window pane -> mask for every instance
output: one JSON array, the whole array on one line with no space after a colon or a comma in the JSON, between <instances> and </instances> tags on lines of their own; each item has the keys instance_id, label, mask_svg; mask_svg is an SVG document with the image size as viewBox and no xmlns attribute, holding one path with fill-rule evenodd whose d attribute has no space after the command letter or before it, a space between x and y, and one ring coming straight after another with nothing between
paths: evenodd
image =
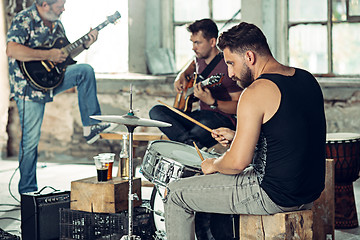
<instances>
[{"instance_id":1,"label":"window pane","mask_svg":"<svg viewBox=\"0 0 360 240\"><path fill-rule=\"evenodd\" d=\"M318 25L298 25L289 29L289 39L290 65L294 67L298 67L306 69L313 73L328 73L327 60L327 35L326 26Z\"/></svg>"},{"instance_id":2,"label":"window pane","mask_svg":"<svg viewBox=\"0 0 360 240\"><path fill-rule=\"evenodd\" d=\"M66 10L62 16L62 21L66 31L69 41L73 42L86 34L90 29L90 27L94 28L106 20L106 17L112 15L116 10L120 12L121 16L116 25L110 24L101 30L97 41L92 45L90 49L81 53L76 59L80 63L89 63L97 73L112 72L128 72L128 66L128 8L127 1L112 0L108 0L106 5L102 1L94 0L67 0L65 6ZM111 8L107 7L111 4Z\"/></svg>"},{"instance_id":3,"label":"window pane","mask_svg":"<svg viewBox=\"0 0 360 240\"><path fill-rule=\"evenodd\" d=\"M290 22L303 21L326 21L327 19L327 0L289 0L289 18Z\"/></svg>"},{"instance_id":4,"label":"window pane","mask_svg":"<svg viewBox=\"0 0 360 240\"><path fill-rule=\"evenodd\" d=\"M347 20L346 9L346 2L343 0L333 0L333 13L332 15L333 21L345 21Z\"/></svg>"},{"instance_id":5,"label":"window pane","mask_svg":"<svg viewBox=\"0 0 360 240\"><path fill-rule=\"evenodd\" d=\"M231 22L229 23L224 26L224 24L220 23L222 24L217 24L219 31L219 35L223 32L224 32L235 26L239 24L241 22Z\"/></svg>"},{"instance_id":6,"label":"window pane","mask_svg":"<svg viewBox=\"0 0 360 240\"><path fill-rule=\"evenodd\" d=\"M216 20L227 20L231 19L238 10L241 9L241 0L213 0L213 19ZM241 13L239 13L236 17L235 19L240 20L241 18Z\"/></svg>"},{"instance_id":7,"label":"window pane","mask_svg":"<svg viewBox=\"0 0 360 240\"><path fill-rule=\"evenodd\" d=\"M360 74L360 57L360 23L342 23L340 24L333 24L333 66L335 74Z\"/></svg>"},{"instance_id":8,"label":"window pane","mask_svg":"<svg viewBox=\"0 0 360 240\"><path fill-rule=\"evenodd\" d=\"M190 40L190 33L186 30L186 26L184 25L182 26L175 27L175 56L177 70L181 70L190 60L192 60L194 56L194 52L192 50L192 43Z\"/></svg>"},{"instance_id":9,"label":"window pane","mask_svg":"<svg viewBox=\"0 0 360 240\"><path fill-rule=\"evenodd\" d=\"M175 22L192 21L204 18L209 18L209 1L207 0L174 0L174 20Z\"/></svg>"},{"instance_id":10,"label":"window pane","mask_svg":"<svg viewBox=\"0 0 360 240\"><path fill-rule=\"evenodd\" d=\"M349 0L349 15L352 16L360 16L360 0Z\"/></svg>"}]
</instances>

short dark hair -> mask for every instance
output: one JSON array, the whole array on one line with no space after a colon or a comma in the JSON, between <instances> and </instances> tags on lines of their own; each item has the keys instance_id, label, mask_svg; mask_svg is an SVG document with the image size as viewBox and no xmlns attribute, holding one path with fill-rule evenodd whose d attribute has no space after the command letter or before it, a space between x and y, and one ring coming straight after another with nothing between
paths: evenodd
<instances>
[{"instance_id":1,"label":"short dark hair","mask_svg":"<svg viewBox=\"0 0 360 240\"><path fill-rule=\"evenodd\" d=\"M45 2L46 2L50 5L51 5L57 2L59 0L36 0L36 4L40 5L40 6Z\"/></svg>"},{"instance_id":2,"label":"short dark hair","mask_svg":"<svg viewBox=\"0 0 360 240\"><path fill-rule=\"evenodd\" d=\"M261 30L255 25L243 22L233 27L227 31L222 33L219 38L218 42L218 46L222 51L227 47L231 52L235 52L242 53L249 50L257 53L260 55L272 55L268 44L265 36Z\"/></svg>"},{"instance_id":3,"label":"short dark hair","mask_svg":"<svg viewBox=\"0 0 360 240\"><path fill-rule=\"evenodd\" d=\"M194 22L187 27L187 30L193 34L197 33L200 31L202 31L203 37L208 40L209 40L212 38L213 38L217 39L218 35L218 30L217 26L214 21L213 21L210 19L202 19Z\"/></svg>"}]
</instances>

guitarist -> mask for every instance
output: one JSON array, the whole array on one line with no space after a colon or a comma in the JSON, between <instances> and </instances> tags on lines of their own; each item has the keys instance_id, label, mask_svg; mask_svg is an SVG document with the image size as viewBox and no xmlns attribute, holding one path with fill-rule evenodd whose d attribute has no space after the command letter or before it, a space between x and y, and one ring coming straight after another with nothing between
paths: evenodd
<instances>
[{"instance_id":1,"label":"guitarist","mask_svg":"<svg viewBox=\"0 0 360 240\"><path fill-rule=\"evenodd\" d=\"M33 48L44 46L50 46L58 37L66 37L63 25L59 20L60 15L63 13L65 0L36 0L34 4L28 8L20 12L15 16L7 33L7 47L6 52L9 59L10 98L16 101L20 118L22 134L19 150L19 159L20 179L18 188L20 194L28 192L37 191L36 169L37 159L37 149L40 137L42 122L46 103L53 101L53 96L77 85L78 97L78 101L85 140L90 144L98 140L100 131L109 130L111 126L89 118L92 115L100 115L101 112L97 97L96 82L94 71L90 65L86 64L76 64L68 66L66 69L64 78L61 84L55 88L47 91L35 88L27 81L22 73L16 60L21 61L34 61L49 60L56 64L64 62L67 57L65 53L56 48L41 50ZM87 49L97 40L98 32L94 30L88 34L89 39L74 52L78 54L85 49ZM75 58L76 54L71 56Z\"/></svg>"},{"instance_id":2,"label":"guitarist","mask_svg":"<svg viewBox=\"0 0 360 240\"><path fill-rule=\"evenodd\" d=\"M233 116L236 112L237 102L241 93L242 89L228 76L227 67L222 55L216 45L218 34L218 29L215 23L209 19L204 19L193 22L186 28L191 34L190 39L193 44L193 50L196 56L194 60L189 64L185 70L179 73L174 83L175 90L179 93L184 89L188 81L186 76L192 76L194 72L199 75L204 79L220 73L225 75L220 85L207 88L202 88L199 82L194 85L194 96L200 100L200 110L196 110L191 112L186 112L186 114L212 129L226 126L231 129L235 129L235 121ZM193 146L193 140L199 148L206 147L208 148L218 143L212 138L211 133L193 123L162 105L156 105L150 110L149 114L151 119L172 123L172 127L160 128L161 131L171 140L184 143Z\"/></svg>"}]
</instances>

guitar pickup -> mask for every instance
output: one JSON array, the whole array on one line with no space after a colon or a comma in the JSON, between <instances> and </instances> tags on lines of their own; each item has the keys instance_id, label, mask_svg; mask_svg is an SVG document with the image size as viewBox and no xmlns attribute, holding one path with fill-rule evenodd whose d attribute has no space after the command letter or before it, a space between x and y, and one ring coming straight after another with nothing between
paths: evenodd
<instances>
[{"instance_id":1,"label":"guitar pickup","mask_svg":"<svg viewBox=\"0 0 360 240\"><path fill-rule=\"evenodd\" d=\"M47 64L43 61L41 61L41 63L48 72L51 72L51 70Z\"/></svg>"}]
</instances>

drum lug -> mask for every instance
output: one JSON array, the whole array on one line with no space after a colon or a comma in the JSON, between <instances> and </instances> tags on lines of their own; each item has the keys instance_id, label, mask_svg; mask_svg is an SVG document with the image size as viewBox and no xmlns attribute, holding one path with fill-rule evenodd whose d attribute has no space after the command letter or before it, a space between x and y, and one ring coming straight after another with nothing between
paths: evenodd
<instances>
[{"instance_id":1,"label":"drum lug","mask_svg":"<svg viewBox=\"0 0 360 240\"><path fill-rule=\"evenodd\" d=\"M139 200L139 198L137 194L135 193L133 194L131 194L130 197L131 200Z\"/></svg>"}]
</instances>

